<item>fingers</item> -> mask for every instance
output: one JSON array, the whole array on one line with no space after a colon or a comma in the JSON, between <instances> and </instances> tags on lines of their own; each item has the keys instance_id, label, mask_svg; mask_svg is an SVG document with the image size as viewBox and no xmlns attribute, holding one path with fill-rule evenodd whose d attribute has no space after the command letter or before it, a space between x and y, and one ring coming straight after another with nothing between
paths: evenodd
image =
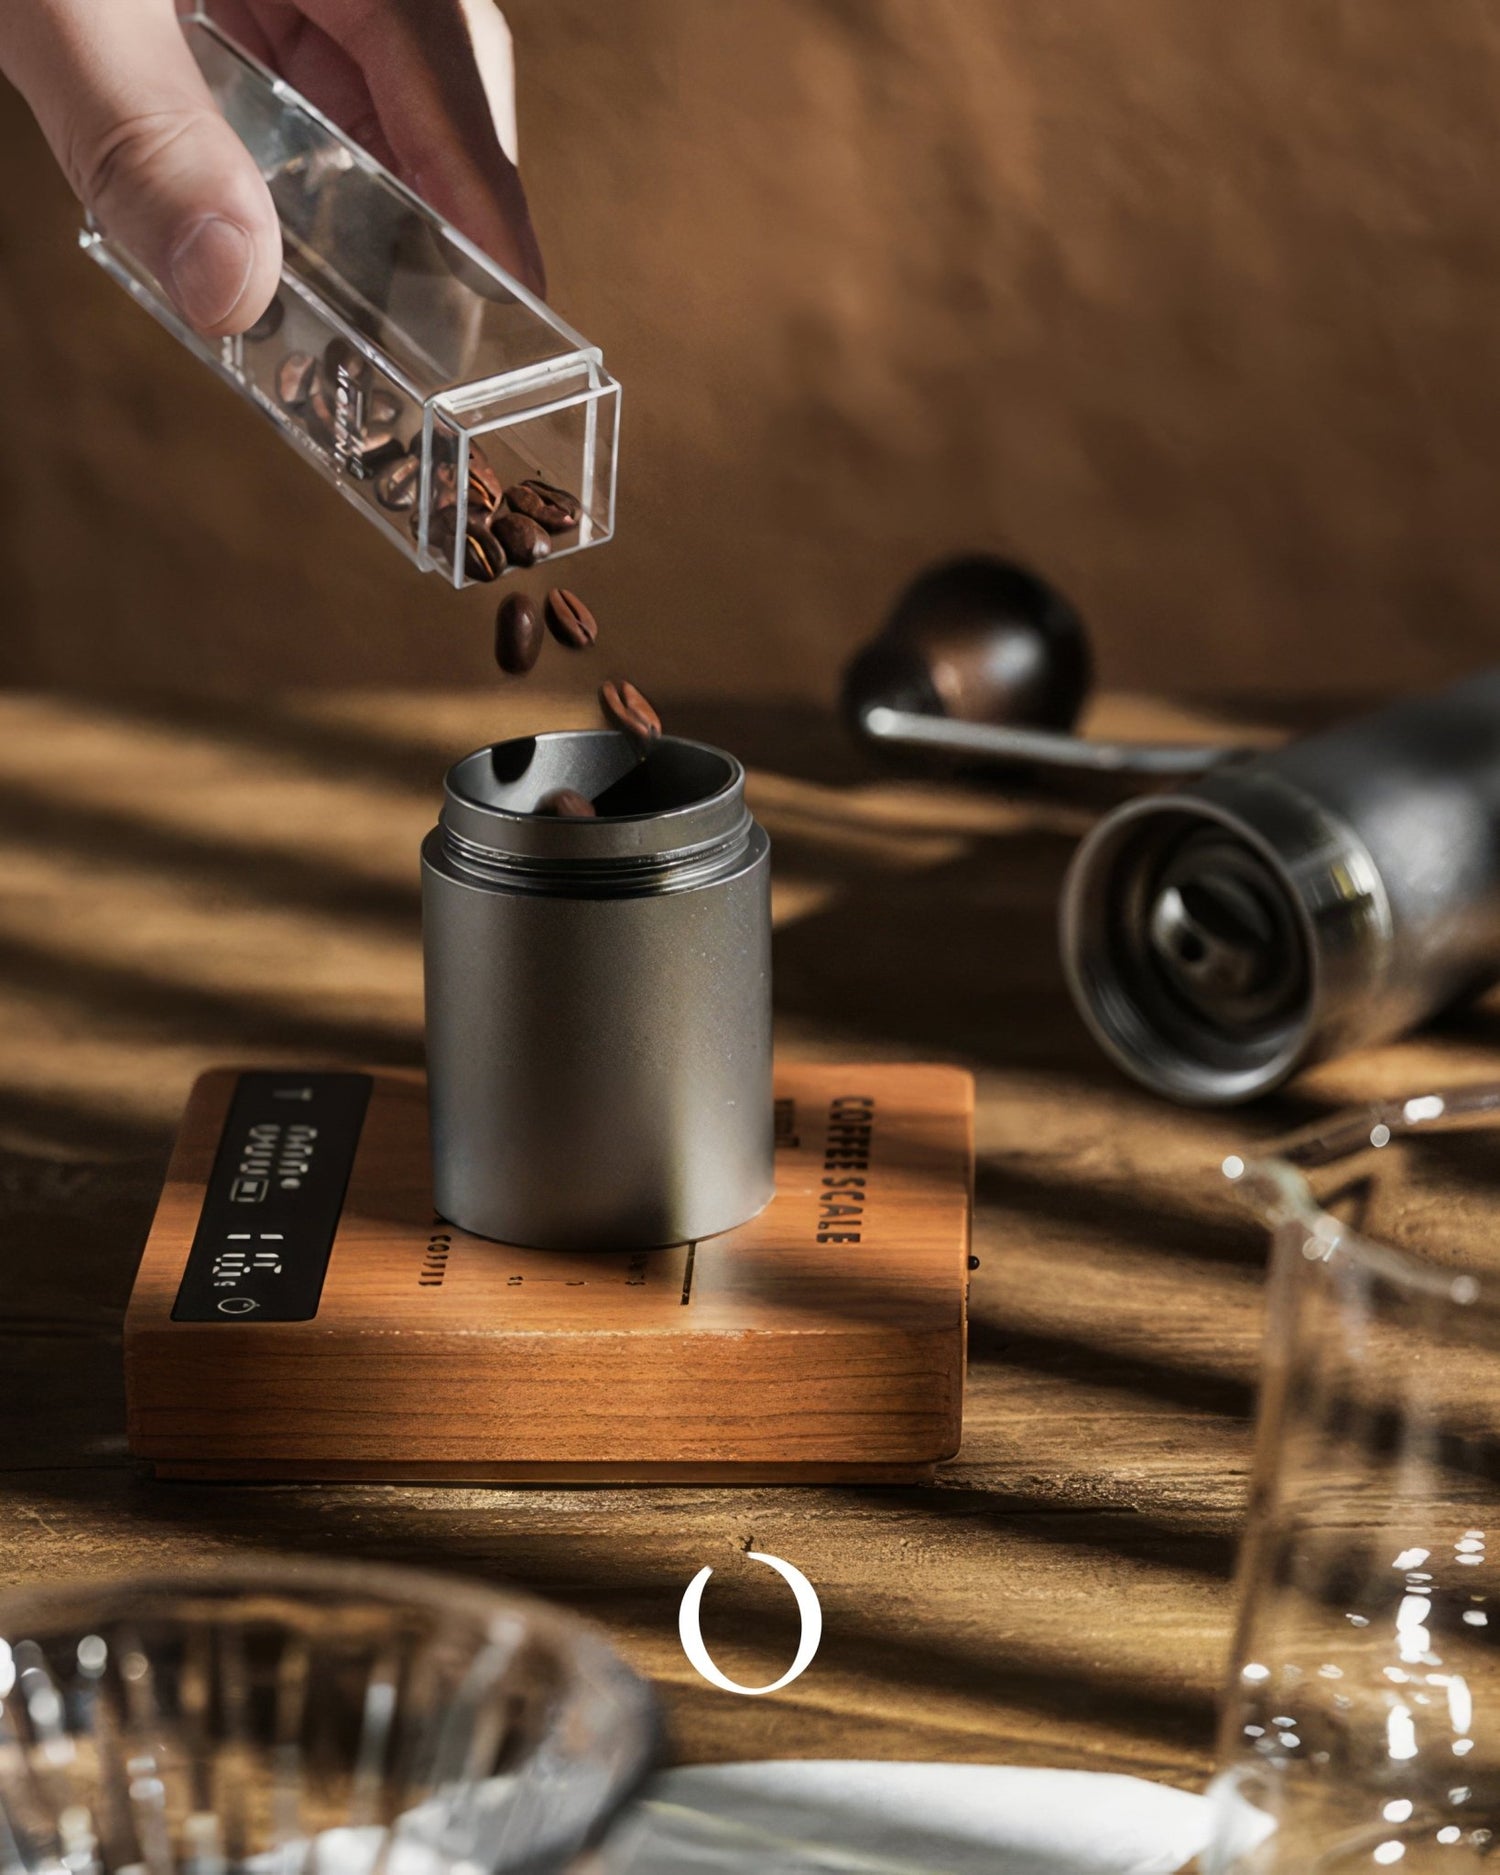
<instances>
[{"instance_id":1,"label":"fingers","mask_svg":"<svg viewBox=\"0 0 1500 1875\"><path fill-rule=\"evenodd\" d=\"M275 50L253 13L248 0L204 0L201 10L243 49L264 64L275 66ZM191 0L173 0L180 15L191 9Z\"/></svg>"},{"instance_id":2,"label":"fingers","mask_svg":"<svg viewBox=\"0 0 1500 1875\"><path fill-rule=\"evenodd\" d=\"M508 32L492 0L297 0L295 8L337 44L360 68L398 173L413 189L521 281L540 293L545 288L544 269L518 172L502 146L502 134L514 141ZM287 0L251 0L252 9L275 39L274 16L292 11ZM293 67L283 74L300 89L299 73ZM485 83L488 71L495 99Z\"/></svg>"},{"instance_id":3,"label":"fingers","mask_svg":"<svg viewBox=\"0 0 1500 1875\"><path fill-rule=\"evenodd\" d=\"M249 154L217 110L188 50L169 0L28 0L0 15L0 67L24 95L75 192L106 232L152 273L184 319L204 336L243 331L263 312L275 291L281 259L278 222L268 193Z\"/></svg>"},{"instance_id":4,"label":"fingers","mask_svg":"<svg viewBox=\"0 0 1500 1875\"><path fill-rule=\"evenodd\" d=\"M397 160L387 141L362 71L350 55L296 6L262 0L239 0L258 37L267 47L266 62L388 169L397 170ZM214 19L230 19L225 0L213 0L210 10Z\"/></svg>"},{"instance_id":5,"label":"fingers","mask_svg":"<svg viewBox=\"0 0 1500 1875\"><path fill-rule=\"evenodd\" d=\"M476 68L483 86L501 149L512 166L519 165L514 46L508 22L493 0L468 0L464 11L474 51Z\"/></svg>"}]
</instances>

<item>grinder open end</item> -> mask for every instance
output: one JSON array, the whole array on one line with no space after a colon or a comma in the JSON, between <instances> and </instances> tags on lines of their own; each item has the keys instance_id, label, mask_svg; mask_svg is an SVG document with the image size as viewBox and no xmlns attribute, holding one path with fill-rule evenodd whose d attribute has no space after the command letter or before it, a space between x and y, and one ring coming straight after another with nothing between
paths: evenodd
<instances>
[{"instance_id":1,"label":"grinder open end","mask_svg":"<svg viewBox=\"0 0 1500 1875\"><path fill-rule=\"evenodd\" d=\"M1129 1073L1156 1091L1193 1104L1226 1105L1249 1099L1281 1083L1314 1053L1335 1048L1357 1014L1358 986L1388 937L1389 914L1377 873L1360 844L1318 812L1315 804L1280 791L1252 772L1246 778L1220 774L1204 787L1135 800L1104 819L1082 843L1068 874L1061 909L1061 954L1075 1003L1101 1045Z\"/></svg>"},{"instance_id":2,"label":"grinder open end","mask_svg":"<svg viewBox=\"0 0 1500 1875\"><path fill-rule=\"evenodd\" d=\"M1230 1104L1269 1091L1302 1065L1350 1047L1393 1038L1500 975L1500 671L1490 671L1434 695L1418 697L1256 758L1227 763L1188 786L1129 803L1103 820L1077 849L1064 890L1060 930L1064 965L1078 1008L1103 1046L1128 1072L1154 1090L1201 1105Z\"/></svg>"}]
</instances>

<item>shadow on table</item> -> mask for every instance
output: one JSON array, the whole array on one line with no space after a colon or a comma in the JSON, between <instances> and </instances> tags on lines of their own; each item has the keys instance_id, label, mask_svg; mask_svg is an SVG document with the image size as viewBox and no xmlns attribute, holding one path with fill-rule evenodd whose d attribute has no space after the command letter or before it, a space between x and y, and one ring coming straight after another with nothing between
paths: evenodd
<instances>
[{"instance_id":1,"label":"shadow on table","mask_svg":"<svg viewBox=\"0 0 1500 1875\"><path fill-rule=\"evenodd\" d=\"M0 783L0 841L8 847L26 847L53 857L64 855L102 863L117 871L128 868L174 877L237 899L342 917L414 940L420 930L420 894L415 853L408 881L380 878L340 864L326 852L298 852L284 840L238 839L229 846L210 835L146 820L122 808L57 799L44 788L7 779Z\"/></svg>"},{"instance_id":2,"label":"shadow on table","mask_svg":"<svg viewBox=\"0 0 1500 1875\"><path fill-rule=\"evenodd\" d=\"M87 697L89 704L121 724L211 738L223 746L286 759L303 769L338 781L371 783L431 793L435 811L441 799L443 777L450 764L468 751L435 734L431 739L390 734L360 724L304 717L275 697L229 700L204 696L185 697L147 692L127 695L112 693Z\"/></svg>"},{"instance_id":3,"label":"shadow on table","mask_svg":"<svg viewBox=\"0 0 1500 1875\"><path fill-rule=\"evenodd\" d=\"M1078 1228L1111 1244L1179 1258L1259 1268L1267 1260L1268 1240L1264 1227L1233 1202L1213 1160L1206 1158L1199 1181L1170 1184L1158 1177L1133 1187L1105 1184L1096 1176L1081 1175L1068 1163L1051 1173L1022 1157L980 1157L976 1165L975 1196L977 1205L1037 1220L1060 1234Z\"/></svg>"},{"instance_id":4,"label":"shadow on table","mask_svg":"<svg viewBox=\"0 0 1500 1875\"><path fill-rule=\"evenodd\" d=\"M1230 693L1195 693L1182 700L1226 722L1245 724L1259 729L1280 731L1289 738L1316 734L1374 713L1393 698L1357 693L1301 696L1270 692L1238 691Z\"/></svg>"},{"instance_id":5,"label":"shadow on table","mask_svg":"<svg viewBox=\"0 0 1500 1875\"><path fill-rule=\"evenodd\" d=\"M340 1062L378 1061L395 1066L419 1065L423 1059L422 1041L414 1026L400 1021L381 1023L326 1016L253 991L236 992L158 975L137 967L60 953L38 943L0 934L0 988L15 989L73 1005L84 1019L95 1017L103 1029L135 1029L157 1041L167 1039L223 1050L227 1056L280 1053Z\"/></svg>"},{"instance_id":6,"label":"shadow on table","mask_svg":"<svg viewBox=\"0 0 1500 1875\"><path fill-rule=\"evenodd\" d=\"M677 698L657 699L670 733L705 742L733 753L748 769L759 769L832 788L854 786L881 778L881 772L860 752L833 711L798 703L768 704L733 699Z\"/></svg>"},{"instance_id":7,"label":"shadow on table","mask_svg":"<svg viewBox=\"0 0 1500 1875\"><path fill-rule=\"evenodd\" d=\"M1253 1382L1160 1356L1150 1357L1110 1347L1105 1339L1017 1329L979 1317L971 1317L969 1325L969 1364L998 1366L1088 1385L1201 1413L1249 1421L1255 1408L1256 1388Z\"/></svg>"},{"instance_id":8,"label":"shadow on table","mask_svg":"<svg viewBox=\"0 0 1500 1875\"><path fill-rule=\"evenodd\" d=\"M400 1562L515 1583L593 1617L670 1659L676 1648L678 1604L684 1584L679 1544L673 1544L671 1494L665 1492L656 1531L642 1531L634 1518L605 1549L580 1544L578 1530L535 1517L504 1526L479 1517L461 1522L430 1501L443 1493L425 1490L419 1503L382 1514L369 1489L348 1495L360 1514L343 1519L339 1489L153 1484L121 1481L111 1494L131 1521L146 1516L149 1528L210 1537L221 1544L313 1554ZM871 1605L846 1594L828 1608L819 1667L851 1681L925 1691L944 1700L988 1701L998 1710L1099 1726L1102 1720L1188 1755L1202 1750L1213 1717L1211 1694L1183 1685L1178 1664L1163 1661L1160 1675L1084 1660L1020 1638L994 1641L981 1632L923 1631L908 1609L880 1613L883 1593ZM895 1509L989 1523L1011 1541L995 1561L996 1581L1025 1567L1024 1544L1034 1534L1045 1550L1078 1534L1075 1515L1025 1514L1020 1501L969 1493L949 1506L944 1494L880 1494ZM769 1658L792 1658L800 1637L800 1618L778 1583L741 1584L735 1619L718 1626L717 1634L749 1643ZM37 1481L55 1504L85 1510L99 1501L99 1474L57 1472ZM1191 1545L1177 1558L1165 1547L1140 1559L1167 1568L1197 1570ZM1093 1548L1109 1551L1109 1512L1085 1520ZM1131 1516L1117 1516L1127 1559L1139 1545ZM819 1496L854 1503L871 1494L823 1490ZM980 1514L967 1499L988 1498ZM886 1585L901 1602L899 1581ZM1051 1566L1039 1551L1038 1570ZM627 1497L638 1510L641 1492Z\"/></svg>"},{"instance_id":9,"label":"shadow on table","mask_svg":"<svg viewBox=\"0 0 1500 1875\"><path fill-rule=\"evenodd\" d=\"M343 721L306 719L273 698L245 702L151 694L121 696L114 694L89 699L120 721L211 736L229 745L282 757L341 780L368 780L430 792L436 810L447 766L468 752L445 735L419 736L381 733L375 728ZM655 698L671 733L712 743L736 755L745 765L832 787L858 784L879 775L855 747L833 711L811 705L667 695Z\"/></svg>"},{"instance_id":10,"label":"shadow on table","mask_svg":"<svg viewBox=\"0 0 1500 1875\"><path fill-rule=\"evenodd\" d=\"M1056 944L1056 902L1073 842L1060 835L1026 830L1007 837L979 839L959 857L938 865L852 880L827 904L777 931L773 955L777 1010L853 1035L864 1052L877 1043L987 1066L1048 1068L1095 1082L1109 1073L1072 1006L1062 975Z\"/></svg>"},{"instance_id":11,"label":"shadow on table","mask_svg":"<svg viewBox=\"0 0 1500 1875\"><path fill-rule=\"evenodd\" d=\"M514 1494L153 1484L123 1462L118 1325L161 1170L148 1156L99 1205L42 1182L34 1201L6 1211L2 1187L14 1164L0 1160L0 1215L79 1249L78 1260L11 1268L11 1332L0 1358L20 1396L6 1422L11 1466L28 1469L28 1492L88 1528L105 1505L105 1526L149 1548L163 1532L188 1532L197 1548L223 1544L390 1558L520 1581L672 1649L681 1577L671 1534L693 1521L693 1496L634 1492L619 1501L661 1505L656 1529L589 1547L574 1519L518 1510ZM862 1054L896 1051L1041 1073L1149 1106L1101 1057L1073 1011L1057 960L1054 908L1073 840L1041 830L967 838L956 856L909 870L838 858L836 838L801 857L836 880L837 895L776 935L777 1000L783 1014L845 1038ZM825 1643L825 1663L849 1677L923 1689L939 1700L964 1696L1070 1723L1101 1718L1191 1755L1200 1751L1212 1718L1209 1696L1179 1684L1174 1662L1151 1674L1049 1653L1046 1643L915 1628L903 1609L842 1598ZM275 1053L403 1064L420 1059L420 1038L408 1027L345 1021L255 995L206 989L104 961L70 959L9 938L0 943L0 980L77 1009L78 1018L241 1057ZM1055 1567L1060 1543L1192 1579L1223 1580L1228 1539L1120 1509L1082 1510L1044 1495L963 1487L952 1491L819 1494L835 1516L877 1504L930 1522L932 1540L955 1518L980 1545L972 1566L1004 1572L1034 1539L1037 1574ZM1147 1222L1122 1194L1026 1167L981 1166L980 1202L1096 1228L1175 1255L1249 1264L1258 1248L1234 1222L1208 1224L1189 1201L1156 1206ZM447 754L364 730L302 723L269 707L249 710L140 705L141 720L184 725L339 775L438 790ZM1051 1373L1087 1373L1104 1386L1214 1414L1243 1416L1249 1389L1214 1372L977 1320L971 1357ZM835 787L863 773L832 721L810 711L688 703L673 707L673 727L726 745L753 765ZM223 860L187 835L118 826L108 811L58 812L50 836L87 856L121 843L145 863L226 884ZM161 1152L164 1138L78 1104L0 1092L0 1124L55 1141L59 1149ZM318 873L309 862L263 853L265 894L276 903L339 906L351 919L397 929L411 913L401 894ZM795 1649L795 1617L769 1589L754 1629L761 1645ZM0 823L20 828L27 806L0 794ZM787 1494L759 1493L746 1503L783 1502ZM608 1521L608 1499L587 1520Z\"/></svg>"}]
</instances>

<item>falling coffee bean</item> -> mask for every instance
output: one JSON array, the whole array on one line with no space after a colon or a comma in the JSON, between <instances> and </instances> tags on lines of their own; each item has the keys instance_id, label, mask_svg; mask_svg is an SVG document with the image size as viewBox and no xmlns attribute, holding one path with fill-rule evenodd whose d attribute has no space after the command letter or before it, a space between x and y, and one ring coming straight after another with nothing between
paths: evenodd
<instances>
[{"instance_id":1,"label":"falling coffee bean","mask_svg":"<svg viewBox=\"0 0 1500 1875\"><path fill-rule=\"evenodd\" d=\"M572 789L560 789L548 795L539 803L536 811L540 814L571 818L596 818L596 810L592 800Z\"/></svg>"},{"instance_id":2,"label":"falling coffee bean","mask_svg":"<svg viewBox=\"0 0 1500 1875\"><path fill-rule=\"evenodd\" d=\"M293 352L282 359L276 374L276 389L278 400L288 410L299 410L306 402L313 389L317 374L317 361L307 353Z\"/></svg>"},{"instance_id":3,"label":"falling coffee bean","mask_svg":"<svg viewBox=\"0 0 1500 1875\"><path fill-rule=\"evenodd\" d=\"M543 528L526 516L502 510L494 516L491 525L507 559L513 564L524 567L534 566L547 557L551 550L550 538Z\"/></svg>"},{"instance_id":4,"label":"falling coffee bean","mask_svg":"<svg viewBox=\"0 0 1500 1875\"><path fill-rule=\"evenodd\" d=\"M517 592L506 597L496 610L495 659L501 670L512 675L523 675L534 667L540 654L544 636L542 618L535 601L527 595Z\"/></svg>"},{"instance_id":5,"label":"falling coffee bean","mask_svg":"<svg viewBox=\"0 0 1500 1875\"><path fill-rule=\"evenodd\" d=\"M546 623L552 635L559 643L576 650L586 649L596 642L598 634L598 626L593 614L577 595L564 589L553 589L546 594L545 605Z\"/></svg>"},{"instance_id":6,"label":"falling coffee bean","mask_svg":"<svg viewBox=\"0 0 1500 1875\"><path fill-rule=\"evenodd\" d=\"M550 534L564 532L575 524L565 508L554 502L532 485L522 483L505 490L504 499L508 509L535 522Z\"/></svg>"},{"instance_id":7,"label":"falling coffee bean","mask_svg":"<svg viewBox=\"0 0 1500 1875\"><path fill-rule=\"evenodd\" d=\"M245 332L243 336L248 341L257 343L266 341L278 333L283 323L285 311L284 304L279 295L274 297L262 315Z\"/></svg>"},{"instance_id":8,"label":"falling coffee bean","mask_svg":"<svg viewBox=\"0 0 1500 1875\"><path fill-rule=\"evenodd\" d=\"M402 455L377 475L374 485L374 495L382 507L394 512L406 512L414 507L420 487L421 463L415 455Z\"/></svg>"},{"instance_id":9,"label":"falling coffee bean","mask_svg":"<svg viewBox=\"0 0 1500 1875\"><path fill-rule=\"evenodd\" d=\"M576 526L582 517L583 505L579 497L566 490L537 478L529 478L521 485L529 490L558 510L566 517L564 525L569 527Z\"/></svg>"},{"instance_id":10,"label":"falling coffee bean","mask_svg":"<svg viewBox=\"0 0 1500 1875\"><path fill-rule=\"evenodd\" d=\"M601 709L610 726L626 735L634 745L639 758L643 758L662 734L661 719L649 701L637 687L627 681L610 680L601 687L597 695Z\"/></svg>"}]
</instances>

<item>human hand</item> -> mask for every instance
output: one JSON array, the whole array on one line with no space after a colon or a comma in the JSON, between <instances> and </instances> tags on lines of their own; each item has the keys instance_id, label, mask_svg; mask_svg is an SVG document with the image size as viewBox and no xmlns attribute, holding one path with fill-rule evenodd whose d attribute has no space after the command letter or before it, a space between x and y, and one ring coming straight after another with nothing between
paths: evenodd
<instances>
[{"instance_id":1,"label":"human hand","mask_svg":"<svg viewBox=\"0 0 1500 1875\"><path fill-rule=\"evenodd\" d=\"M152 271L185 320L206 337L242 332L259 318L276 290L281 260L279 225L268 190L242 143L219 113L183 39L173 0L13 0L0 7L0 70L22 91L74 191L103 228ZM514 116L509 34L492 0L211 0L205 10L250 53L275 70L523 283L543 290L542 264L514 161Z\"/></svg>"}]
</instances>

